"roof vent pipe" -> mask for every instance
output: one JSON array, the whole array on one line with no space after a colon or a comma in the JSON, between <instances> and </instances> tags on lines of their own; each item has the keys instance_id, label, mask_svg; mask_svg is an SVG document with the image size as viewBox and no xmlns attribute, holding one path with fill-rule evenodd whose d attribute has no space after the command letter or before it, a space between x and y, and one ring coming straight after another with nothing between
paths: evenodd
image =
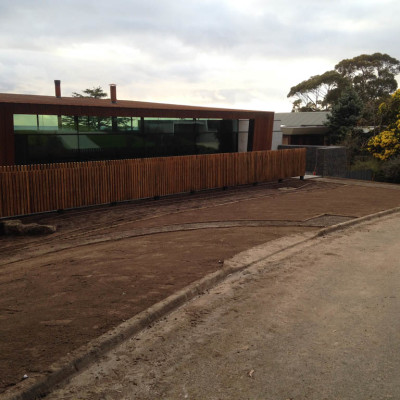
<instances>
[{"instance_id":1,"label":"roof vent pipe","mask_svg":"<svg viewBox=\"0 0 400 400\"><path fill-rule=\"evenodd\" d=\"M61 81L59 80L54 80L55 88L55 95L57 98L61 98Z\"/></svg>"},{"instance_id":2,"label":"roof vent pipe","mask_svg":"<svg viewBox=\"0 0 400 400\"><path fill-rule=\"evenodd\" d=\"M111 101L112 103L116 103L117 102L116 91L116 84L110 84L110 93Z\"/></svg>"}]
</instances>

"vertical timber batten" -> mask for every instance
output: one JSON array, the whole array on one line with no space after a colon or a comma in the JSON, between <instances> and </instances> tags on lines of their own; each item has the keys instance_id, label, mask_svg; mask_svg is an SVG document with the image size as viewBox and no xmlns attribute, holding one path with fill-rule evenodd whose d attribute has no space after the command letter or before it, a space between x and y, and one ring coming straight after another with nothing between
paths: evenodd
<instances>
[{"instance_id":1,"label":"vertical timber batten","mask_svg":"<svg viewBox=\"0 0 400 400\"><path fill-rule=\"evenodd\" d=\"M63 163L42 165L16 166L0 166L0 218L65 209L140 199L173 194L231 186L246 185L256 182L267 182L305 174L305 149L299 148L286 150L239 153L232 153L139 159L112 160L76 163ZM123 173L124 170L131 170L130 174Z\"/></svg>"}]
</instances>

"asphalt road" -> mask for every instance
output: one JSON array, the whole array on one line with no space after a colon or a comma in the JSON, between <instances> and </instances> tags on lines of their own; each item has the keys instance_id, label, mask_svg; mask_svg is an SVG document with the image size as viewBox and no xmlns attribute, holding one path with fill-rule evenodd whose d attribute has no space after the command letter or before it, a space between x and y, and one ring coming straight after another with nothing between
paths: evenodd
<instances>
[{"instance_id":1,"label":"asphalt road","mask_svg":"<svg viewBox=\"0 0 400 400\"><path fill-rule=\"evenodd\" d=\"M75 378L65 387L52 393L47 399L252 399L269 400L400 399L400 213L323 237L258 263L240 274L231 277L208 293L204 294L117 348L103 359Z\"/></svg>"}]
</instances>

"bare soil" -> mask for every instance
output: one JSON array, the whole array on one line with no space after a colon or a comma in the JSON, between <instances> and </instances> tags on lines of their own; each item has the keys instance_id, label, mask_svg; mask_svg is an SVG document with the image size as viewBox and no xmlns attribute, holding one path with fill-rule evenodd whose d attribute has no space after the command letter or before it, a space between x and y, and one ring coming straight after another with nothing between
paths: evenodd
<instances>
[{"instance_id":1,"label":"bare soil","mask_svg":"<svg viewBox=\"0 0 400 400\"><path fill-rule=\"evenodd\" d=\"M256 263L242 272L229 276L221 283L123 343L72 378L70 382L48 395L47 400L125 400L129 399L152 400L156 399L259 400L388 400L400 399L400 358L397 350L400 346L400 299L399 295L400 279L399 259L400 213L394 213L384 218L378 218L323 237L317 237ZM268 243L251 249L251 253L268 253ZM250 256L248 252L237 256L236 260ZM277 241L283 243L291 240L287 237Z\"/></svg>"},{"instance_id":2,"label":"bare soil","mask_svg":"<svg viewBox=\"0 0 400 400\"><path fill-rule=\"evenodd\" d=\"M222 267L223 260L251 247L290 234L318 228L398 206L400 202L398 187L356 185L292 179L282 182L235 189L214 191L137 202L21 218L24 223L36 222L58 226L56 234L39 237L0 237L0 393L19 382L25 374L34 376L46 374L51 364L67 353L83 345L190 283Z\"/></svg>"}]
</instances>

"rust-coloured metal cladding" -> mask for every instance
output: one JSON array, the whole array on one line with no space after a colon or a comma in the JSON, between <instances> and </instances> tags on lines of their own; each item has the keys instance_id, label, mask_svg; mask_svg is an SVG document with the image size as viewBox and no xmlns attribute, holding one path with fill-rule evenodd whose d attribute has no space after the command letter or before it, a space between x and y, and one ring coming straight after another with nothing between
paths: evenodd
<instances>
[{"instance_id":1,"label":"rust-coloured metal cladding","mask_svg":"<svg viewBox=\"0 0 400 400\"><path fill-rule=\"evenodd\" d=\"M131 117L188 118L246 119L254 121L254 134L252 150L270 150L272 142L272 133L274 113L265 111L246 110L193 106L121 100L116 99L116 85L110 85L110 91L111 99L100 99L80 97L61 97L61 89L55 80L56 96L46 96L0 93L0 165L13 165L15 150L13 124L13 114L32 114L110 117Z\"/></svg>"},{"instance_id":2,"label":"rust-coloured metal cladding","mask_svg":"<svg viewBox=\"0 0 400 400\"><path fill-rule=\"evenodd\" d=\"M220 108L158 103L136 101L120 100L115 104L111 104L109 99L99 99L84 97L64 97L57 99L52 96L26 95L19 94L0 93L0 108L5 104L11 104L17 113L23 113L23 109L31 113L61 115L94 115L102 109L102 115L115 116L121 115L142 116L161 116L183 117L186 115L190 117L207 117L212 118L218 115L222 118L252 119L274 114L274 112Z\"/></svg>"},{"instance_id":3,"label":"rust-coloured metal cladding","mask_svg":"<svg viewBox=\"0 0 400 400\"><path fill-rule=\"evenodd\" d=\"M13 165L15 160L14 156L15 152L14 140L13 117L12 107L8 106L0 106L0 165Z\"/></svg>"},{"instance_id":4,"label":"rust-coloured metal cladding","mask_svg":"<svg viewBox=\"0 0 400 400\"><path fill-rule=\"evenodd\" d=\"M274 113L267 113L270 115L259 117L260 118L255 118L254 131L253 146L252 150L255 151L270 150L272 145L272 134L274 117Z\"/></svg>"}]
</instances>

